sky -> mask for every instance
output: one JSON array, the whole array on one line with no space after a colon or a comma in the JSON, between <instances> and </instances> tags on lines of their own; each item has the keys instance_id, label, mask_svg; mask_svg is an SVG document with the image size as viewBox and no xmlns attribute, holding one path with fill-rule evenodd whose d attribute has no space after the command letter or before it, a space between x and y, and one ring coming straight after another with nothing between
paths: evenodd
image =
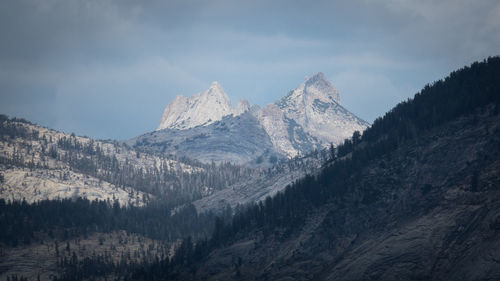
<instances>
[{"instance_id":1,"label":"sky","mask_svg":"<svg viewBox=\"0 0 500 281\"><path fill-rule=\"evenodd\" d=\"M108 0L2 0L0 4L0 113L24 118L41 125L70 133L102 139L127 139L156 129L164 109L176 95L190 96L205 91L213 80L220 83L234 104L243 97L253 104L264 106L277 100L301 84L307 77L322 71L339 91L342 105L370 123L398 103L411 97L427 84L445 77L450 72L476 61L500 54L500 0L352 0L348 1L256 0L239 1L217 0L205 1L175 0L156 1Z\"/></svg>"}]
</instances>

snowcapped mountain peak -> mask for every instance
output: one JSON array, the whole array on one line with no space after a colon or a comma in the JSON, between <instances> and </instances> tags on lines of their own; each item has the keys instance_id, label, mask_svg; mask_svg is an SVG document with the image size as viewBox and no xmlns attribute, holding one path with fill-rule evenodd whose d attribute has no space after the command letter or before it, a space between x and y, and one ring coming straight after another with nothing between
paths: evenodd
<instances>
[{"instance_id":1,"label":"snowcapped mountain peak","mask_svg":"<svg viewBox=\"0 0 500 281\"><path fill-rule=\"evenodd\" d=\"M236 116L240 115L244 113L250 109L250 105L248 101L249 100L244 99L240 99L238 103L234 113L235 117Z\"/></svg>"},{"instance_id":2,"label":"snowcapped mountain peak","mask_svg":"<svg viewBox=\"0 0 500 281\"><path fill-rule=\"evenodd\" d=\"M360 119L340 105L339 92L328 80L324 74L320 72L310 77L307 77L297 88L275 103L262 108L256 106L250 107L248 100L240 100L235 108L233 107L229 98L220 84L216 81L211 83L209 88L205 91L187 98L183 96L178 96L168 105L163 114L160 125L157 130L168 129L185 130L200 126L206 126L221 120L225 117L231 115L235 117L248 112L266 132L274 148L278 153L291 157L305 153L314 149L327 146L331 143L338 144L351 136L354 131L363 131L369 124Z\"/></svg>"},{"instance_id":3,"label":"snowcapped mountain peak","mask_svg":"<svg viewBox=\"0 0 500 281\"><path fill-rule=\"evenodd\" d=\"M204 108L208 106L214 106L214 110L222 113L227 111L230 115L232 108L231 102L229 98L222 87L218 82L214 81L211 85L208 90L203 93L197 98L195 98L196 96L191 97L195 103Z\"/></svg>"},{"instance_id":4,"label":"snowcapped mountain peak","mask_svg":"<svg viewBox=\"0 0 500 281\"><path fill-rule=\"evenodd\" d=\"M284 113L285 118L292 120L303 128L304 131L317 138L323 145L327 145L331 143L337 144L341 142L346 138L350 137L355 130L363 131L369 124L360 119L340 105L339 92L327 79L323 73L319 72L311 77L306 77L305 81L283 98L275 103Z\"/></svg>"},{"instance_id":5,"label":"snowcapped mountain peak","mask_svg":"<svg viewBox=\"0 0 500 281\"><path fill-rule=\"evenodd\" d=\"M298 109L303 109L311 104L316 102L327 103L333 103L340 104L339 92L327 79L325 75L321 72L320 72L310 77L306 77L305 81L297 88L281 99L276 104L283 109L291 107Z\"/></svg>"},{"instance_id":6,"label":"snowcapped mountain peak","mask_svg":"<svg viewBox=\"0 0 500 281\"><path fill-rule=\"evenodd\" d=\"M213 88L217 88L222 89L222 87L218 81L213 81L211 84L209 89Z\"/></svg>"},{"instance_id":7,"label":"snowcapped mountain peak","mask_svg":"<svg viewBox=\"0 0 500 281\"><path fill-rule=\"evenodd\" d=\"M202 93L194 95L189 98L187 98L181 95L176 97L166 108L164 111L161 122L157 130L168 129L180 129L182 130L200 126L208 125L220 120L225 116L233 114L238 115L246 111L244 105L237 109L234 109L229 98L220 84L215 80L206 91Z\"/></svg>"},{"instance_id":8,"label":"snowcapped mountain peak","mask_svg":"<svg viewBox=\"0 0 500 281\"><path fill-rule=\"evenodd\" d=\"M324 74L325 73L319 72L310 77L306 76L306 78L305 82L308 83L313 84L317 82L329 82Z\"/></svg>"},{"instance_id":9,"label":"snowcapped mountain peak","mask_svg":"<svg viewBox=\"0 0 500 281\"><path fill-rule=\"evenodd\" d=\"M212 82L209 88L206 93L213 95L219 95L224 96L228 97L227 96L224 90L220 84L216 81Z\"/></svg>"},{"instance_id":10,"label":"snowcapped mountain peak","mask_svg":"<svg viewBox=\"0 0 500 281\"><path fill-rule=\"evenodd\" d=\"M304 82L297 90L303 94L303 95L307 95L325 102L335 101L336 103L340 104L339 92L330 82L322 72L320 72L309 78L307 78Z\"/></svg>"}]
</instances>

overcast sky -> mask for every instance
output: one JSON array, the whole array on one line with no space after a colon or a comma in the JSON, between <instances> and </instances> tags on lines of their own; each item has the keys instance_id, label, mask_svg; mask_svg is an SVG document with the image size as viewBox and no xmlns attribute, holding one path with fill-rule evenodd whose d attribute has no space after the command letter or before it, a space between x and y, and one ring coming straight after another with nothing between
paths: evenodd
<instances>
[{"instance_id":1,"label":"overcast sky","mask_svg":"<svg viewBox=\"0 0 500 281\"><path fill-rule=\"evenodd\" d=\"M189 96L207 89L212 81L219 81L234 104L241 98L262 106L273 102L302 83L305 77L322 71L339 91L342 104L360 117L370 122L401 101L412 96L427 83L443 78L451 71L487 57L500 54L500 0L428 0L290 1L253 0L241 1L197 1L181 0L154 1L2 0L0 4L0 113L26 118L41 125L68 132L100 138L125 139L153 130L158 126L165 106L178 94Z\"/></svg>"}]
</instances>

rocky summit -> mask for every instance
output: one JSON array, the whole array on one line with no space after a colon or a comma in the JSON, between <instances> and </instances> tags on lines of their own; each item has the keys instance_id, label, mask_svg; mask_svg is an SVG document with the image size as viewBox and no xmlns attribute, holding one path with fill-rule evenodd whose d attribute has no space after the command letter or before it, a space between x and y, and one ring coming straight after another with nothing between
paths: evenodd
<instances>
[{"instance_id":1,"label":"rocky summit","mask_svg":"<svg viewBox=\"0 0 500 281\"><path fill-rule=\"evenodd\" d=\"M370 125L340 105L339 91L328 81L323 73L318 73L304 81L300 86L273 104L269 105L259 113L259 120L271 137L276 149L290 157L303 154L308 151L326 146L330 144L339 145L345 138L350 138L354 131L363 131Z\"/></svg>"},{"instance_id":2,"label":"rocky summit","mask_svg":"<svg viewBox=\"0 0 500 281\"><path fill-rule=\"evenodd\" d=\"M0 280L49 280L53 281L106 280L394 280L500 280L500 57L475 63L425 87L411 99L401 102L361 133L356 133L368 125L341 106L339 93L321 72L307 79L282 99L263 108L242 101L234 108L219 83L213 83L206 92L189 98L179 97L166 109L162 123L166 127L125 142L91 139L48 129L25 120L0 114ZM334 143L336 148L307 151ZM353 131L341 144L335 139Z\"/></svg>"},{"instance_id":3,"label":"rocky summit","mask_svg":"<svg viewBox=\"0 0 500 281\"><path fill-rule=\"evenodd\" d=\"M207 91L190 97L178 96L166 107L157 131L129 140L128 144L151 150L195 158L204 162L217 161L215 162L228 161L242 164L252 162L266 163L266 161L256 161L265 157L289 158L306 154L316 149L322 149L332 144L337 145L357 131L361 132L370 125L340 105L339 91L328 81L322 72L308 78L294 90L276 102L265 107L251 106L247 100L241 100L236 107L232 106L231 101L218 82L213 82ZM217 152L212 144L221 144L222 139L236 140L224 143L224 151ZM219 131L220 125L212 126L218 122L232 125L233 130ZM243 118L244 122L234 119L248 111L250 115ZM203 137L193 138L201 133ZM254 149L258 143L259 149ZM258 133L250 135L253 131Z\"/></svg>"},{"instance_id":4,"label":"rocky summit","mask_svg":"<svg viewBox=\"0 0 500 281\"><path fill-rule=\"evenodd\" d=\"M259 158L266 159L258 164L266 164L272 155L276 154L274 151L272 142L266 132L258 122L257 119L248 112L237 116L231 115L225 116L220 120L214 123L203 126L198 126L188 129L164 129L139 136L126 142L127 144L136 148L153 152L180 157L186 157L206 163L210 163L213 161L217 163L228 162L239 164L249 163Z\"/></svg>"},{"instance_id":5,"label":"rocky summit","mask_svg":"<svg viewBox=\"0 0 500 281\"><path fill-rule=\"evenodd\" d=\"M196 94L189 98L180 95L175 98L172 103L167 106L163 114L161 122L157 130L168 129L189 129L200 125L205 126L220 120L225 116L233 114L239 115L248 110L248 101L241 100L236 108L232 107L230 100L220 84L216 81L211 84L208 90L200 94Z\"/></svg>"}]
</instances>

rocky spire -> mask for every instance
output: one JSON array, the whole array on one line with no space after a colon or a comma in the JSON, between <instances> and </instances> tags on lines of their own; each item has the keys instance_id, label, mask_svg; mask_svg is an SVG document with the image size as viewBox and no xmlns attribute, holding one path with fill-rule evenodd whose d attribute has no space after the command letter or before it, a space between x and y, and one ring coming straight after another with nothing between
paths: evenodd
<instances>
[{"instance_id":1,"label":"rocky spire","mask_svg":"<svg viewBox=\"0 0 500 281\"><path fill-rule=\"evenodd\" d=\"M223 116L232 114L236 111L232 106L230 100L220 84L217 82L213 82L205 92L193 96L189 98L182 96L177 96L172 103L168 105L163 114L161 122L157 130L166 129L187 129L202 125L207 125L222 119Z\"/></svg>"}]
</instances>

